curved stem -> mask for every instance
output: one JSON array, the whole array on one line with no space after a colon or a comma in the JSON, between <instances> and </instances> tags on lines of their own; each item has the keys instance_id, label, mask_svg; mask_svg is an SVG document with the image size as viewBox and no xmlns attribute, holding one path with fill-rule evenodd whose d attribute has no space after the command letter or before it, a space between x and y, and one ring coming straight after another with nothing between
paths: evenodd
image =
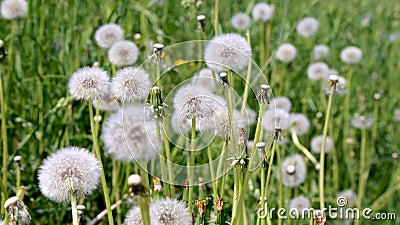
<instances>
[{"instance_id":1,"label":"curved stem","mask_svg":"<svg viewBox=\"0 0 400 225\"><path fill-rule=\"evenodd\" d=\"M302 145L299 141L297 134L296 129L295 127L292 127L291 130L292 139L296 147L303 152L304 155L313 162L315 166L319 163L318 162L308 149Z\"/></svg>"}]
</instances>

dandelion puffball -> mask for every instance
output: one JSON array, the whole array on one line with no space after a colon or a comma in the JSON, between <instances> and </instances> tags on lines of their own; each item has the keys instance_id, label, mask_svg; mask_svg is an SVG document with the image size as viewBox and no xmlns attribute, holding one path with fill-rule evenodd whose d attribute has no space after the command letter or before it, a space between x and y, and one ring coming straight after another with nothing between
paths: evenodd
<instances>
[{"instance_id":1,"label":"dandelion puffball","mask_svg":"<svg viewBox=\"0 0 400 225\"><path fill-rule=\"evenodd\" d=\"M197 85L195 84L200 85L210 90L210 91L214 91L215 90L217 85L219 82L219 76L216 74L214 75L212 70L208 68L203 68L197 73L196 73L191 82L192 84Z\"/></svg>"},{"instance_id":2,"label":"dandelion puffball","mask_svg":"<svg viewBox=\"0 0 400 225\"><path fill-rule=\"evenodd\" d=\"M114 43L122 40L124 35L124 33L122 29L119 25L115 24L105 24L97 29L95 33L95 40L98 46L102 48L110 48Z\"/></svg>"},{"instance_id":3,"label":"dandelion puffball","mask_svg":"<svg viewBox=\"0 0 400 225\"><path fill-rule=\"evenodd\" d=\"M327 64L322 62L318 62L311 64L307 69L307 75L309 79L314 80L325 80L328 78L329 74L329 68Z\"/></svg>"},{"instance_id":4,"label":"dandelion puffball","mask_svg":"<svg viewBox=\"0 0 400 225\"><path fill-rule=\"evenodd\" d=\"M307 170L303 159L301 155L297 154L294 154L294 155L286 157L283 161L281 165L282 178L282 182L284 186L290 187L294 187L298 186L305 181L306 175ZM277 178L279 178L279 173L277 173Z\"/></svg>"},{"instance_id":5,"label":"dandelion puffball","mask_svg":"<svg viewBox=\"0 0 400 225\"><path fill-rule=\"evenodd\" d=\"M161 198L163 199L158 199L151 203L150 208L150 217L152 225L192 225L192 217L185 203L179 200L170 198Z\"/></svg>"},{"instance_id":6,"label":"dandelion puffball","mask_svg":"<svg viewBox=\"0 0 400 225\"><path fill-rule=\"evenodd\" d=\"M303 211L303 210L307 210L310 208L311 204L309 199L303 196L299 196L290 200L289 207L292 216L293 216L297 218L302 215Z\"/></svg>"},{"instance_id":7,"label":"dandelion puffball","mask_svg":"<svg viewBox=\"0 0 400 225\"><path fill-rule=\"evenodd\" d=\"M287 97L283 96L278 96L280 97L276 97L270 100L270 107L274 107L276 109L282 109L286 111L286 112L290 112L291 106L292 108L292 104L291 102Z\"/></svg>"},{"instance_id":8,"label":"dandelion puffball","mask_svg":"<svg viewBox=\"0 0 400 225\"><path fill-rule=\"evenodd\" d=\"M315 137L311 140L311 150L316 153L321 153L322 148L323 136L321 135L319 135ZM334 144L331 138L327 136L326 139L325 149L325 153L327 153L333 148Z\"/></svg>"},{"instance_id":9,"label":"dandelion puffball","mask_svg":"<svg viewBox=\"0 0 400 225\"><path fill-rule=\"evenodd\" d=\"M150 91L152 84L150 77L143 69L136 67L127 67L117 71L116 75L112 79L111 86L111 90L114 97L123 102L142 101L146 99Z\"/></svg>"},{"instance_id":10,"label":"dandelion puffball","mask_svg":"<svg viewBox=\"0 0 400 225\"><path fill-rule=\"evenodd\" d=\"M237 72L242 70L246 67L251 56L251 48L246 39L238 34L233 33L229 33L216 36L209 41L205 48L204 55L204 59L206 63L207 67L219 73L229 70L235 71Z\"/></svg>"},{"instance_id":11,"label":"dandelion puffball","mask_svg":"<svg viewBox=\"0 0 400 225\"><path fill-rule=\"evenodd\" d=\"M138 206L133 208L128 211L125 217L124 224L127 225L143 225L143 224L140 207Z\"/></svg>"},{"instance_id":12,"label":"dandelion puffball","mask_svg":"<svg viewBox=\"0 0 400 225\"><path fill-rule=\"evenodd\" d=\"M112 96L111 89L111 83L109 83L107 91L104 96L98 99L93 99L93 106L97 109L103 111L113 111L117 109L118 109L119 105L116 99Z\"/></svg>"},{"instance_id":13,"label":"dandelion puffball","mask_svg":"<svg viewBox=\"0 0 400 225\"><path fill-rule=\"evenodd\" d=\"M283 109L281 109L277 108L276 110L272 109L267 110L263 115L262 125L264 129L272 132L275 131L275 128L279 128L283 130L287 129L289 127L290 123L289 117L289 113Z\"/></svg>"},{"instance_id":14,"label":"dandelion puffball","mask_svg":"<svg viewBox=\"0 0 400 225\"><path fill-rule=\"evenodd\" d=\"M315 45L313 49L311 55L314 60L320 60L325 58L329 55L329 51L330 51L329 47L325 45Z\"/></svg>"},{"instance_id":15,"label":"dandelion puffball","mask_svg":"<svg viewBox=\"0 0 400 225\"><path fill-rule=\"evenodd\" d=\"M139 53L139 50L135 43L134 43L130 41L122 40L124 41L119 41L112 45L108 52L108 56L110 61L113 65L120 66L126 66L134 64L137 61Z\"/></svg>"},{"instance_id":16,"label":"dandelion puffball","mask_svg":"<svg viewBox=\"0 0 400 225\"><path fill-rule=\"evenodd\" d=\"M247 14L243 13L238 13L234 15L231 20L232 26L236 29L242 31L244 31L249 28L251 24L251 20L249 16Z\"/></svg>"},{"instance_id":17,"label":"dandelion puffball","mask_svg":"<svg viewBox=\"0 0 400 225\"><path fill-rule=\"evenodd\" d=\"M257 21L261 21L265 22L271 19L272 16L274 11L274 6L269 5L265 3L259 3L255 4L252 10L252 15L253 19Z\"/></svg>"},{"instance_id":18,"label":"dandelion puffball","mask_svg":"<svg viewBox=\"0 0 400 225\"><path fill-rule=\"evenodd\" d=\"M275 58L280 61L285 63L289 63L293 61L295 58L297 54L297 50L296 50L295 46L289 43L282 43L278 48L275 55Z\"/></svg>"},{"instance_id":19,"label":"dandelion puffball","mask_svg":"<svg viewBox=\"0 0 400 225\"><path fill-rule=\"evenodd\" d=\"M300 135L304 134L309 130L310 126L310 122L308 118L303 114L299 113L294 113L290 114L290 124L293 125L296 130L296 134Z\"/></svg>"},{"instance_id":20,"label":"dandelion puffball","mask_svg":"<svg viewBox=\"0 0 400 225\"><path fill-rule=\"evenodd\" d=\"M83 67L74 72L71 77L68 84L70 94L76 99L80 100L81 99L85 100L101 98L107 94L109 86L109 77L106 71L102 70L101 68L95 67Z\"/></svg>"},{"instance_id":21,"label":"dandelion puffball","mask_svg":"<svg viewBox=\"0 0 400 225\"><path fill-rule=\"evenodd\" d=\"M355 64L359 62L362 58L362 52L360 48L354 46L350 46L343 49L340 54L341 61L348 64Z\"/></svg>"},{"instance_id":22,"label":"dandelion puffball","mask_svg":"<svg viewBox=\"0 0 400 225\"><path fill-rule=\"evenodd\" d=\"M351 121L353 127L360 129L364 129L368 128L372 126L374 120L372 116L368 116L358 115L358 114L354 116Z\"/></svg>"},{"instance_id":23,"label":"dandelion puffball","mask_svg":"<svg viewBox=\"0 0 400 225\"><path fill-rule=\"evenodd\" d=\"M101 168L97 159L94 154L90 153L87 149L76 147L66 147L57 151L44 160L39 169L38 176L40 190L44 196L55 202L61 202L70 201L71 195L75 195L79 198L83 198L88 195L98 186L99 182Z\"/></svg>"},{"instance_id":24,"label":"dandelion puffball","mask_svg":"<svg viewBox=\"0 0 400 225\"><path fill-rule=\"evenodd\" d=\"M23 0L5 0L1 2L0 11L1 17L2 17L7 20L12 20L25 17L28 9L27 1Z\"/></svg>"},{"instance_id":25,"label":"dandelion puffball","mask_svg":"<svg viewBox=\"0 0 400 225\"><path fill-rule=\"evenodd\" d=\"M310 17L308 17L299 21L296 28L298 34L303 37L307 38L315 35L318 30L319 26L319 25L318 21L314 18Z\"/></svg>"},{"instance_id":26,"label":"dandelion puffball","mask_svg":"<svg viewBox=\"0 0 400 225\"><path fill-rule=\"evenodd\" d=\"M185 86L180 87L176 92L173 101L173 105L175 110L178 114L178 118L182 115L188 119L208 117L211 115L211 104L210 104L212 100L211 91L201 86L198 86L190 84Z\"/></svg>"}]
</instances>

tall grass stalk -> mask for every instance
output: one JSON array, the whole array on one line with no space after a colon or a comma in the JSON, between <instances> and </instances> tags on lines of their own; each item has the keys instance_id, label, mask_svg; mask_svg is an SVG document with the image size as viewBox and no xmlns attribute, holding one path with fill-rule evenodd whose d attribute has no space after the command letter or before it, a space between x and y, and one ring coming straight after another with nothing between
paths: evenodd
<instances>
[{"instance_id":1,"label":"tall grass stalk","mask_svg":"<svg viewBox=\"0 0 400 225\"><path fill-rule=\"evenodd\" d=\"M1 213L4 215L5 211L3 206L7 198L8 200L7 185L8 163L8 147L7 124L7 116L6 114L7 110L6 101L3 94L3 76L4 72L3 65L4 64L0 63L0 93L1 115L1 123L2 139L3 155L2 176L2 186L4 190L2 190L1 209Z\"/></svg>"}]
</instances>

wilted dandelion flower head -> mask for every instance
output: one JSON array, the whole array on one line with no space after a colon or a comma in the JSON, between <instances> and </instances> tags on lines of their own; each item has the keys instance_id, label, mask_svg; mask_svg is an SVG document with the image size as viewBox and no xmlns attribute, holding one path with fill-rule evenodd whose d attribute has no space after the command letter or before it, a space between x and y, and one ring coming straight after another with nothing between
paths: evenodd
<instances>
[{"instance_id":1,"label":"wilted dandelion flower head","mask_svg":"<svg viewBox=\"0 0 400 225\"><path fill-rule=\"evenodd\" d=\"M364 129L368 128L372 126L374 120L372 116L368 116L360 115L356 114L352 119L351 122L353 127L360 129Z\"/></svg>"},{"instance_id":2,"label":"wilted dandelion flower head","mask_svg":"<svg viewBox=\"0 0 400 225\"><path fill-rule=\"evenodd\" d=\"M293 61L295 58L297 54L297 50L296 50L295 46L289 43L284 43L280 45L277 50L275 56L276 59L282 62L288 63Z\"/></svg>"},{"instance_id":3,"label":"wilted dandelion flower head","mask_svg":"<svg viewBox=\"0 0 400 225\"><path fill-rule=\"evenodd\" d=\"M197 73L196 73L191 82L192 82L193 85L200 85L210 90L210 91L214 91L216 88L216 84L220 83L219 82L218 78L220 77L216 74L214 77L212 69L207 68L203 68Z\"/></svg>"},{"instance_id":4,"label":"wilted dandelion flower head","mask_svg":"<svg viewBox=\"0 0 400 225\"><path fill-rule=\"evenodd\" d=\"M85 100L101 98L108 92L109 84L109 77L106 71L102 70L101 68L95 67L83 67L74 72L71 77L68 84L70 94L76 99L80 100L81 99Z\"/></svg>"},{"instance_id":5,"label":"wilted dandelion flower head","mask_svg":"<svg viewBox=\"0 0 400 225\"><path fill-rule=\"evenodd\" d=\"M305 134L309 129L310 127L310 122L308 118L303 114L299 113L294 113L290 114L290 124L294 126L296 130L296 133L299 135Z\"/></svg>"},{"instance_id":6,"label":"wilted dandelion flower head","mask_svg":"<svg viewBox=\"0 0 400 225\"><path fill-rule=\"evenodd\" d=\"M337 194L337 198L343 197L346 198L347 202L347 205L345 206L351 207L355 206L357 201L357 194L353 191L349 189L348 190L344 190L340 192Z\"/></svg>"},{"instance_id":7,"label":"wilted dandelion flower head","mask_svg":"<svg viewBox=\"0 0 400 225\"><path fill-rule=\"evenodd\" d=\"M309 209L311 205L311 204L309 199L303 196L299 196L290 200L289 206L291 213L292 211L292 216L299 217L304 212L306 212L302 210Z\"/></svg>"},{"instance_id":8,"label":"wilted dandelion flower head","mask_svg":"<svg viewBox=\"0 0 400 225\"><path fill-rule=\"evenodd\" d=\"M133 208L128 211L125 217L124 224L125 225L141 225L143 224L140 207L139 208L138 206Z\"/></svg>"},{"instance_id":9,"label":"wilted dandelion flower head","mask_svg":"<svg viewBox=\"0 0 400 225\"><path fill-rule=\"evenodd\" d=\"M210 40L210 42L206 45L204 53L204 59L206 63L207 67L219 73L225 71L229 70L236 71L241 71L246 67L249 60L252 54L251 48L246 39L238 34L232 33L223 34L216 36Z\"/></svg>"},{"instance_id":10,"label":"wilted dandelion flower head","mask_svg":"<svg viewBox=\"0 0 400 225\"><path fill-rule=\"evenodd\" d=\"M324 45L317 45L313 47L312 54L311 54L313 59L316 60L320 60L326 58L329 54L330 50L328 46Z\"/></svg>"},{"instance_id":11,"label":"wilted dandelion flower head","mask_svg":"<svg viewBox=\"0 0 400 225\"><path fill-rule=\"evenodd\" d=\"M101 98L97 99L93 99L93 105L96 109L104 111L113 111L117 109L118 109L119 105L115 98L113 96L111 92L111 83L109 83L107 91Z\"/></svg>"},{"instance_id":12,"label":"wilted dandelion flower head","mask_svg":"<svg viewBox=\"0 0 400 225\"><path fill-rule=\"evenodd\" d=\"M147 115L147 107L143 104L136 104L134 105L128 105L117 110L108 117L102 129L101 139L103 140L107 154L117 161L126 162L131 162L135 160L140 162L150 160L157 156L159 151L159 146L156 133L156 125L154 121L150 120L150 116Z\"/></svg>"},{"instance_id":13,"label":"wilted dandelion flower head","mask_svg":"<svg viewBox=\"0 0 400 225\"><path fill-rule=\"evenodd\" d=\"M298 34L303 37L307 38L315 35L319 28L319 24L317 20L315 18L311 17L306 17L298 22L296 29Z\"/></svg>"},{"instance_id":14,"label":"wilted dandelion flower head","mask_svg":"<svg viewBox=\"0 0 400 225\"><path fill-rule=\"evenodd\" d=\"M134 43L130 41L123 40L117 42L112 45L108 52L108 56L110 61L113 65L120 66L126 66L134 64L137 61L139 53L139 50L135 43Z\"/></svg>"},{"instance_id":15,"label":"wilted dandelion flower head","mask_svg":"<svg viewBox=\"0 0 400 225\"><path fill-rule=\"evenodd\" d=\"M286 112L290 112L292 105L291 101L286 97L284 96L278 96L280 97L276 97L270 100L270 107L274 107L276 109L282 109L286 111Z\"/></svg>"},{"instance_id":16,"label":"wilted dandelion flower head","mask_svg":"<svg viewBox=\"0 0 400 225\"><path fill-rule=\"evenodd\" d=\"M25 17L28 8L27 1L23 0L5 0L1 2L1 6L0 7L1 15L4 19L8 20L12 20Z\"/></svg>"},{"instance_id":17,"label":"wilted dandelion flower head","mask_svg":"<svg viewBox=\"0 0 400 225\"><path fill-rule=\"evenodd\" d=\"M143 69L136 67L127 67L117 71L116 75L112 79L111 86L111 90L115 98L123 102L142 101L146 99L150 91L152 84L150 77Z\"/></svg>"},{"instance_id":18,"label":"wilted dandelion flower head","mask_svg":"<svg viewBox=\"0 0 400 225\"><path fill-rule=\"evenodd\" d=\"M176 199L168 198L162 198L155 201L151 203L150 208L151 225L191 225L192 217L187 208L185 203Z\"/></svg>"},{"instance_id":19,"label":"wilted dandelion flower head","mask_svg":"<svg viewBox=\"0 0 400 225\"><path fill-rule=\"evenodd\" d=\"M275 109L270 109L265 112L264 111L262 123L263 128L267 130L272 132L276 130L274 129L278 127L283 130L284 130L288 128L290 124L289 113L283 109L279 109L273 110Z\"/></svg>"},{"instance_id":20,"label":"wilted dandelion flower head","mask_svg":"<svg viewBox=\"0 0 400 225\"><path fill-rule=\"evenodd\" d=\"M210 104L212 100L211 91L201 86L191 85L193 84L189 84L179 88L175 94L173 101L173 105L176 111L181 115L183 114L188 119L208 117L211 115L211 106Z\"/></svg>"},{"instance_id":21,"label":"wilted dandelion flower head","mask_svg":"<svg viewBox=\"0 0 400 225\"><path fill-rule=\"evenodd\" d=\"M350 46L343 49L340 54L341 61L348 64L355 64L359 62L362 58L362 52L360 48L354 46Z\"/></svg>"},{"instance_id":22,"label":"wilted dandelion flower head","mask_svg":"<svg viewBox=\"0 0 400 225\"><path fill-rule=\"evenodd\" d=\"M307 170L306 169L304 161L301 155L297 154L294 154L294 155L286 157L282 163L280 168L282 172L282 182L284 186L290 187L294 187L298 186L305 181L306 175ZM277 173L277 177L279 180L279 173Z\"/></svg>"},{"instance_id":23,"label":"wilted dandelion flower head","mask_svg":"<svg viewBox=\"0 0 400 225\"><path fill-rule=\"evenodd\" d=\"M122 29L119 25L111 23L103 25L96 30L95 35L95 40L98 46L102 48L110 48L114 43L122 40L124 35L124 33Z\"/></svg>"},{"instance_id":24,"label":"wilted dandelion flower head","mask_svg":"<svg viewBox=\"0 0 400 225\"><path fill-rule=\"evenodd\" d=\"M274 11L274 6L269 5L265 3L259 3L255 4L252 10L252 15L253 19L257 21L261 21L265 22L271 19L272 16Z\"/></svg>"},{"instance_id":25,"label":"wilted dandelion flower head","mask_svg":"<svg viewBox=\"0 0 400 225\"><path fill-rule=\"evenodd\" d=\"M40 168L38 174L39 186L43 195L53 201L58 202L70 201L71 195L75 195L79 198L83 198L88 195L98 186L100 175L100 171L101 169L98 161L94 154L90 153L87 149L76 147L66 147L68 148L63 148L57 151L44 160Z\"/></svg>"},{"instance_id":26,"label":"wilted dandelion flower head","mask_svg":"<svg viewBox=\"0 0 400 225\"><path fill-rule=\"evenodd\" d=\"M235 29L243 31L249 28L251 24L251 20L249 16L247 14L243 13L238 13L234 15L231 20L232 25Z\"/></svg>"},{"instance_id":27,"label":"wilted dandelion flower head","mask_svg":"<svg viewBox=\"0 0 400 225\"><path fill-rule=\"evenodd\" d=\"M327 64L323 62L317 62L310 65L307 70L307 76L312 80L324 80L328 79L329 73L329 68Z\"/></svg>"},{"instance_id":28,"label":"wilted dandelion flower head","mask_svg":"<svg viewBox=\"0 0 400 225\"><path fill-rule=\"evenodd\" d=\"M312 138L311 143L311 150L316 153L320 153L322 149L322 147L323 135L319 135ZM327 136L326 139L325 149L325 153L328 153L334 146L334 144L331 138Z\"/></svg>"}]
</instances>

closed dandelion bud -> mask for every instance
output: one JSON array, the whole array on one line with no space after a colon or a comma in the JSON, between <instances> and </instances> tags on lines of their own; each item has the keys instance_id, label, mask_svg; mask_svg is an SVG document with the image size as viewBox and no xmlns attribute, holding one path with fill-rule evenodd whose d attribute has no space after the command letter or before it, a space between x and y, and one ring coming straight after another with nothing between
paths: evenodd
<instances>
[{"instance_id":1,"label":"closed dandelion bud","mask_svg":"<svg viewBox=\"0 0 400 225\"><path fill-rule=\"evenodd\" d=\"M206 208L207 202L204 200L197 200L196 199L195 204L198 209L198 214L202 217L204 216L206 212Z\"/></svg>"},{"instance_id":2,"label":"closed dandelion bud","mask_svg":"<svg viewBox=\"0 0 400 225\"><path fill-rule=\"evenodd\" d=\"M271 89L269 85L265 84L262 84L261 86L261 90L258 92L257 96L256 96L259 103L260 104L266 104L264 103L270 104L269 91Z\"/></svg>"},{"instance_id":3,"label":"closed dandelion bud","mask_svg":"<svg viewBox=\"0 0 400 225\"><path fill-rule=\"evenodd\" d=\"M206 19L205 15L199 15L197 16L197 20L199 23L199 27L204 33L205 29L205 19Z\"/></svg>"},{"instance_id":4,"label":"closed dandelion bud","mask_svg":"<svg viewBox=\"0 0 400 225\"><path fill-rule=\"evenodd\" d=\"M326 216L324 215L324 211L320 210L315 210L314 217L314 225L325 225L326 223Z\"/></svg>"},{"instance_id":5,"label":"closed dandelion bud","mask_svg":"<svg viewBox=\"0 0 400 225\"><path fill-rule=\"evenodd\" d=\"M220 213L218 214L222 213L223 209L224 203L225 202L223 198L218 197L216 200L215 205L217 213Z\"/></svg>"},{"instance_id":6,"label":"closed dandelion bud","mask_svg":"<svg viewBox=\"0 0 400 225\"><path fill-rule=\"evenodd\" d=\"M185 203L179 200L170 198L164 198L153 201L150 206L151 224L154 225L166 225L164 224L173 225L192 225L192 218Z\"/></svg>"},{"instance_id":7,"label":"closed dandelion bud","mask_svg":"<svg viewBox=\"0 0 400 225\"><path fill-rule=\"evenodd\" d=\"M163 101L161 94L161 90L159 87L155 86L151 88L150 92L150 96L147 101L147 103L150 107L151 111L157 117L155 118L159 118L167 116L166 110L166 106Z\"/></svg>"},{"instance_id":8,"label":"closed dandelion bud","mask_svg":"<svg viewBox=\"0 0 400 225\"><path fill-rule=\"evenodd\" d=\"M265 167L266 153L265 149L266 145L265 142L258 142L256 145L257 151L259 151L262 158L261 157L261 161L264 163L262 163L262 167Z\"/></svg>"},{"instance_id":9,"label":"closed dandelion bud","mask_svg":"<svg viewBox=\"0 0 400 225\"><path fill-rule=\"evenodd\" d=\"M31 224L31 217L25 205L17 196L13 196L6 200L5 204L4 202L4 207L7 211L7 212L10 217L10 219L8 225L27 225Z\"/></svg>"}]
</instances>

